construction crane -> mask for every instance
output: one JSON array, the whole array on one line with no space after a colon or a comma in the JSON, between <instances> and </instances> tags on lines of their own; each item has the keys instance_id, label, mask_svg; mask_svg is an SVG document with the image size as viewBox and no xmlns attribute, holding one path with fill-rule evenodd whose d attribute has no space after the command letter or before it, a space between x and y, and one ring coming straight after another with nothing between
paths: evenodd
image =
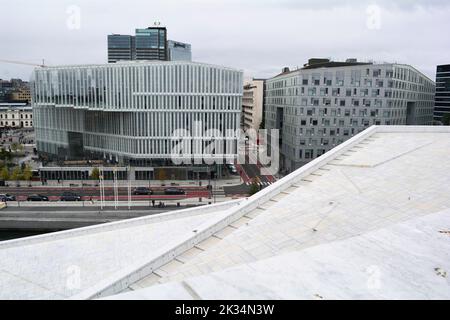
<instances>
[{"instance_id":1,"label":"construction crane","mask_svg":"<svg viewBox=\"0 0 450 320\"><path fill-rule=\"evenodd\" d=\"M5 63L16 64L32 66L39 67L46 67L44 59L42 60L42 64L37 64L25 62L9 60L0 59L0 63Z\"/></svg>"}]
</instances>

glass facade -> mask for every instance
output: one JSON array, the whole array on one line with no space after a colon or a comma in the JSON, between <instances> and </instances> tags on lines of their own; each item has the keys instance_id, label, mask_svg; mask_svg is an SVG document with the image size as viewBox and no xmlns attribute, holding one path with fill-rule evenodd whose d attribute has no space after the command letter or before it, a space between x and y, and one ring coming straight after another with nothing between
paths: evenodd
<instances>
[{"instance_id":1,"label":"glass facade","mask_svg":"<svg viewBox=\"0 0 450 320\"><path fill-rule=\"evenodd\" d=\"M66 159L85 157L92 158L93 154L110 159L171 159L173 146L172 133L178 129L185 129L192 132L196 122L201 121L207 130L220 130L224 135L215 139L224 143L237 141L237 137L233 135L226 135L227 130L236 131L239 127L239 117L241 112L243 75L241 71L212 65L188 62L120 62L116 64L37 68L33 73L31 84L35 131L38 152ZM236 156L236 148L227 150L227 155ZM202 141L202 148L211 141Z\"/></svg>"},{"instance_id":2,"label":"glass facade","mask_svg":"<svg viewBox=\"0 0 450 320\"><path fill-rule=\"evenodd\" d=\"M168 60L167 37L167 32L166 28L154 27L143 29L136 29L136 33L135 36L127 35L108 35L108 62L112 63L123 60Z\"/></svg>"},{"instance_id":3,"label":"glass facade","mask_svg":"<svg viewBox=\"0 0 450 320\"><path fill-rule=\"evenodd\" d=\"M134 49L133 46L133 37L128 35L108 35L108 62L115 62L123 60L133 60L133 53Z\"/></svg>"},{"instance_id":4,"label":"glass facade","mask_svg":"<svg viewBox=\"0 0 450 320\"><path fill-rule=\"evenodd\" d=\"M449 120L443 118L450 116L450 64L446 65L441 65L437 66L436 81L435 107L434 110L434 120L439 123L445 123Z\"/></svg>"}]
</instances>

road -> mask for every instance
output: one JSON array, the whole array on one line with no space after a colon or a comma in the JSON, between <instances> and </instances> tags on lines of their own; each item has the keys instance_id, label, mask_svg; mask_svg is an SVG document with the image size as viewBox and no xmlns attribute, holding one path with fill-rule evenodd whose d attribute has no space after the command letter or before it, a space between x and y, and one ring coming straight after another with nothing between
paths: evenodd
<instances>
[{"instance_id":1,"label":"road","mask_svg":"<svg viewBox=\"0 0 450 320\"><path fill-rule=\"evenodd\" d=\"M151 215L181 209L181 208L175 205L169 205L164 208L160 208L148 206L131 207L131 210L118 208L116 211L112 208L106 208L102 211L97 207L54 207L50 206L46 207L9 207L0 211L0 230L27 230L50 231L70 229L92 225ZM183 205L183 209L196 206L197 205Z\"/></svg>"},{"instance_id":2,"label":"road","mask_svg":"<svg viewBox=\"0 0 450 320\"><path fill-rule=\"evenodd\" d=\"M58 201L63 192L69 191L82 196L82 200L95 200L99 199L100 190L99 187L47 187L36 186L34 187L0 187L0 194L7 194L14 195L18 201L26 200L27 196L33 194L40 194L48 196L50 201ZM205 198L209 197L209 191L203 187L183 187L181 188L187 193L184 195L164 195L164 187L152 187L153 195L131 195L132 200L172 200L194 198ZM118 187L118 199L124 201L128 201L128 189L125 187ZM105 200L114 200L114 189L111 187L105 187Z\"/></svg>"}]
</instances>

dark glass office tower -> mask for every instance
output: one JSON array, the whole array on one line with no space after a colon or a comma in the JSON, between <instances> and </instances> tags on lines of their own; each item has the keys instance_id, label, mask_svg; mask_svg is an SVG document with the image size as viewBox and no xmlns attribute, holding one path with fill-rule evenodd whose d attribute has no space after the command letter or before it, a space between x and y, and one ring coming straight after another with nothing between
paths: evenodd
<instances>
[{"instance_id":1,"label":"dark glass office tower","mask_svg":"<svg viewBox=\"0 0 450 320\"><path fill-rule=\"evenodd\" d=\"M119 34L108 35L108 62L111 63L123 60L161 60L165 61L168 60L167 35L167 30L163 27L151 27L144 29L136 29L136 36L126 35L117 35Z\"/></svg>"},{"instance_id":2,"label":"dark glass office tower","mask_svg":"<svg viewBox=\"0 0 450 320\"><path fill-rule=\"evenodd\" d=\"M445 65L441 65L437 66L436 81L435 107L434 110L434 121L450 125L450 64Z\"/></svg>"},{"instance_id":3,"label":"dark glass office tower","mask_svg":"<svg viewBox=\"0 0 450 320\"><path fill-rule=\"evenodd\" d=\"M135 44L136 56L136 60L168 60L167 47L167 32L166 28L162 27L151 27L144 29L136 29Z\"/></svg>"},{"instance_id":4,"label":"dark glass office tower","mask_svg":"<svg viewBox=\"0 0 450 320\"><path fill-rule=\"evenodd\" d=\"M134 60L134 37L129 35L122 35L115 34L111 35L108 35L108 63L116 62L122 60Z\"/></svg>"}]
</instances>

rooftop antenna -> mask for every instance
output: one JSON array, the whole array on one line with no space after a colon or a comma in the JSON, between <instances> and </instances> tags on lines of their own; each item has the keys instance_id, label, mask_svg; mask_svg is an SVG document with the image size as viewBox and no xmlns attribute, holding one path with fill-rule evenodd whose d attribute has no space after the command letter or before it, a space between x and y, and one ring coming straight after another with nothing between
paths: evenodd
<instances>
[{"instance_id":1,"label":"rooftop antenna","mask_svg":"<svg viewBox=\"0 0 450 320\"><path fill-rule=\"evenodd\" d=\"M161 24L161 22L159 21L155 21L154 24L154 26L160 26Z\"/></svg>"}]
</instances>

